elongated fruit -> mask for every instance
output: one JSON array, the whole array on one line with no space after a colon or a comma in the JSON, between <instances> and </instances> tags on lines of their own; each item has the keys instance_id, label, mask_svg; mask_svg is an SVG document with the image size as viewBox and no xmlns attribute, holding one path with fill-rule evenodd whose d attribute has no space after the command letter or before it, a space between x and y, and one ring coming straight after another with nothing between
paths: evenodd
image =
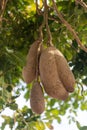
<instances>
[{"instance_id":1,"label":"elongated fruit","mask_svg":"<svg viewBox=\"0 0 87 130\"><path fill-rule=\"evenodd\" d=\"M68 97L68 93L64 87L59 77L59 75L57 71L57 64L56 59L54 53L54 52L50 47L48 48L41 54L39 67L40 71L40 75L42 83L47 94L52 97L55 98L59 99L64 100Z\"/></svg>"},{"instance_id":2,"label":"elongated fruit","mask_svg":"<svg viewBox=\"0 0 87 130\"><path fill-rule=\"evenodd\" d=\"M41 51L40 49L38 50L38 49L40 45L41 41L38 40L34 42L31 46L28 53L27 58L26 64L23 68L22 74L23 76L24 81L27 83L31 83L36 77L36 71L37 61L38 55L38 51Z\"/></svg>"},{"instance_id":3,"label":"elongated fruit","mask_svg":"<svg viewBox=\"0 0 87 130\"><path fill-rule=\"evenodd\" d=\"M54 98L61 99L61 100L65 100L68 96L68 92L70 92L74 91L74 87L75 81L74 77L68 65L66 60L60 51L58 50L54 47L49 47L43 51L40 58L39 68L40 70L40 77L45 90L47 94Z\"/></svg>"},{"instance_id":4,"label":"elongated fruit","mask_svg":"<svg viewBox=\"0 0 87 130\"><path fill-rule=\"evenodd\" d=\"M30 103L32 111L38 114L40 114L44 111L45 107L45 104L43 91L41 86L39 82L34 82L33 86L32 86L30 98Z\"/></svg>"}]
</instances>

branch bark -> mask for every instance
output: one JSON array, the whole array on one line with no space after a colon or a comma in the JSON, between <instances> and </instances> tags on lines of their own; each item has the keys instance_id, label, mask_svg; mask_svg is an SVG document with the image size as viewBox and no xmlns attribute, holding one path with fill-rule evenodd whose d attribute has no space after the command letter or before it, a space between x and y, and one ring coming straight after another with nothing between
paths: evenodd
<instances>
[{"instance_id":1,"label":"branch bark","mask_svg":"<svg viewBox=\"0 0 87 130\"><path fill-rule=\"evenodd\" d=\"M84 1L83 3L83 0L76 0L76 3L81 5L86 11L87 9L87 5Z\"/></svg>"},{"instance_id":2,"label":"branch bark","mask_svg":"<svg viewBox=\"0 0 87 130\"><path fill-rule=\"evenodd\" d=\"M2 24L3 17L6 6L6 5L8 1L9 0L1 0L0 3L0 24Z\"/></svg>"},{"instance_id":3,"label":"branch bark","mask_svg":"<svg viewBox=\"0 0 87 130\"><path fill-rule=\"evenodd\" d=\"M87 48L83 45L82 44L77 34L70 24L64 19L62 15L58 10L56 4L54 0L52 0L54 9L56 11L57 15L62 22L66 27L73 35L73 36L82 50L84 50L87 54Z\"/></svg>"},{"instance_id":4,"label":"branch bark","mask_svg":"<svg viewBox=\"0 0 87 130\"><path fill-rule=\"evenodd\" d=\"M48 44L47 42L48 46L53 46L52 42L52 38L50 30L48 23L48 9L47 0L44 0L44 19L46 26L46 28L48 36Z\"/></svg>"}]
</instances>

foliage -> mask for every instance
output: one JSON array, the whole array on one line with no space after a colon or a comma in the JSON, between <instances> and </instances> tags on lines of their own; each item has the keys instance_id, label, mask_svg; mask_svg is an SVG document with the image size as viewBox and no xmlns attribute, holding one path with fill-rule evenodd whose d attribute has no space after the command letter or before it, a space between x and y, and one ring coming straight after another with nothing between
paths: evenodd
<instances>
[{"instance_id":1,"label":"foliage","mask_svg":"<svg viewBox=\"0 0 87 130\"><path fill-rule=\"evenodd\" d=\"M87 99L85 98L87 95L87 90L85 89L87 84L87 53L82 50L81 50L72 34L66 28L64 25L56 15L53 10L49 9L49 19L48 21L51 32L54 45L63 53L67 60L70 66L71 67L76 79L76 88L74 93L70 94L69 98L65 101L61 101L54 99L51 98L46 95L45 96L46 104L46 108L45 112L41 115L36 115L31 111L30 106L25 106L20 110L17 103L16 104L16 100L20 95L22 91L25 91L24 99L29 100L30 88L31 90L32 84L30 84L25 86L19 81L23 80L22 77L22 69L25 63L26 57L26 55L30 46L38 37L38 29L42 22L43 22L43 18L42 16L37 14L36 11L35 2L32 0L26 1L28 0L8 0L4 13L2 21L0 24L0 110L1 114L2 112L5 108L9 108L14 111L14 113L13 117L2 115L4 122L2 123L1 130L4 130L5 127L8 123L11 130L17 122L17 125L16 130L28 130L26 129L33 130L45 130L46 126L50 129L51 129L51 125L53 120L56 119L60 124L61 122L62 116L66 115L67 110L71 113L73 113L76 117L77 109L80 108L83 112L83 110L87 110ZM59 11L63 14L64 18L69 22L78 34L79 37L82 42L83 45L87 46L87 10L83 9L85 8L78 4L76 4L74 0L64 1L66 0L56 0L56 3L58 6ZM45 26L43 30L44 36L44 45L47 39L47 33L45 28ZM75 117L68 116L69 122L74 121L75 121ZM81 125L78 129L83 130L87 129L87 126L81 127ZM49 6L51 6L53 2L49 0ZM40 5L42 8L42 3L40 0ZM87 4L86 0L83 1ZM77 125L78 127L78 122Z\"/></svg>"}]
</instances>

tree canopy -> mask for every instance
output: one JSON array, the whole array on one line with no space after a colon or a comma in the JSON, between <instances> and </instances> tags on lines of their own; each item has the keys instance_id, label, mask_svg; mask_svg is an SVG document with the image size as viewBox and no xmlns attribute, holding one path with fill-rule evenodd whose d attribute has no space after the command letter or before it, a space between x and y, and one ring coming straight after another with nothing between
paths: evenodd
<instances>
[{"instance_id":1,"label":"tree canopy","mask_svg":"<svg viewBox=\"0 0 87 130\"><path fill-rule=\"evenodd\" d=\"M0 127L3 130L7 124L12 129L16 122L17 124L16 130L28 130L26 129L33 130L39 129L41 130L45 130L45 126L49 126L47 127L52 130L51 125L55 118L61 124L61 116L65 115L67 110L72 113L76 116L77 110L79 107L82 111L87 110L87 88L86 90L87 82L87 25L87 1L77 0L47 0L47 10L44 10L44 2L41 0L28 0L30 1L24 0L1 0L0 3L0 113L2 114L3 110L9 108L15 112L13 117L2 115L4 121ZM46 107L45 112L41 115L37 115L33 113L30 107L26 105L20 110L17 103L16 104L16 99L19 97L21 92L24 91L25 92L24 97L25 101L29 101L30 95L30 90L33 83L24 85L20 82L23 81L22 72L23 67L26 61L26 56L30 47L35 40L39 37L39 28L43 26L42 33L43 31L43 43L45 47L47 42L51 39L54 46L60 50L66 58L68 62L70 67L72 70L76 80L75 90L69 97L66 101L62 101L52 98L45 94L45 99ZM83 130L87 126L81 127L79 122L76 122L78 128ZM74 119L73 116L69 116L69 121L75 121L75 117Z\"/></svg>"}]
</instances>

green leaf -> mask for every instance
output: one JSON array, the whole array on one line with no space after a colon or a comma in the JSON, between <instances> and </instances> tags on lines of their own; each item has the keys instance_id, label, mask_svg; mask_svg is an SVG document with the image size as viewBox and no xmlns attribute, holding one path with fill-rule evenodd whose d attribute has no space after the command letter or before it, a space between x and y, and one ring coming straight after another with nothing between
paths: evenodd
<instances>
[{"instance_id":1,"label":"green leaf","mask_svg":"<svg viewBox=\"0 0 87 130\"><path fill-rule=\"evenodd\" d=\"M11 85L7 85L9 86L5 89L9 92L11 92L13 88L12 87Z\"/></svg>"},{"instance_id":2,"label":"green leaf","mask_svg":"<svg viewBox=\"0 0 87 130\"><path fill-rule=\"evenodd\" d=\"M61 117L58 116L57 118L57 122L60 123L61 123Z\"/></svg>"},{"instance_id":3,"label":"green leaf","mask_svg":"<svg viewBox=\"0 0 87 130\"><path fill-rule=\"evenodd\" d=\"M18 104L14 103L9 105L10 109L15 110L19 109L18 108Z\"/></svg>"},{"instance_id":4,"label":"green leaf","mask_svg":"<svg viewBox=\"0 0 87 130\"><path fill-rule=\"evenodd\" d=\"M87 85L87 78L86 78L82 80L83 84Z\"/></svg>"},{"instance_id":5,"label":"green leaf","mask_svg":"<svg viewBox=\"0 0 87 130\"><path fill-rule=\"evenodd\" d=\"M51 129L53 128L52 124L49 122L47 122L45 123L48 128Z\"/></svg>"},{"instance_id":6,"label":"green leaf","mask_svg":"<svg viewBox=\"0 0 87 130\"><path fill-rule=\"evenodd\" d=\"M1 127L0 125L1 130L4 130L6 125L6 122L4 122L3 122Z\"/></svg>"},{"instance_id":7,"label":"green leaf","mask_svg":"<svg viewBox=\"0 0 87 130\"><path fill-rule=\"evenodd\" d=\"M81 110L87 110L87 101L83 102L81 104Z\"/></svg>"},{"instance_id":8,"label":"green leaf","mask_svg":"<svg viewBox=\"0 0 87 130\"><path fill-rule=\"evenodd\" d=\"M37 130L45 130L45 124L41 121L39 121L35 123L37 125L35 125Z\"/></svg>"},{"instance_id":9,"label":"green leaf","mask_svg":"<svg viewBox=\"0 0 87 130\"><path fill-rule=\"evenodd\" d=\"M87 130L87 126L83 126L82 128L81 126L79 130Z\"/></svg>"},{"instance_id":10,"label":"green leaf","mask_svg":"<svg viewBox=\"0 0 87 130\"><path fill-rule=\"evenodd\" d=\"M29 94L30 96L29 91L29 90L25 93L24 97L26 100L27 102L29 99Z\"/></svg>"},{"instance_id":11,"label":"green leaf","mask_svg":"<svg viewBox=\"0 0 87 130\"><path fill-rule=\"evenodd\" d=\"M80 129L81 127L80 123L77 121L76 122L77 128Z\"/></svg>"},{"instance_id":12,"label":"green leaf","mask_svg":"<svg viewBox=\"0 0 87 130\"><path fill-rule=\"evenodd\" d=\"M50 104L50 105L52 108L55 104L55 99L51 99Z\"/></svg>"},{"instance_id":13,"label":"green leaf","mask_svg":"<svg viewBox=\"0 0 87 130\"><path fill-rule=\"evenodd\" d=\"M76 110L77 109L79 105L77 101L76 100L73 104L73 106Z\"/></svg>"}]
</instances>

